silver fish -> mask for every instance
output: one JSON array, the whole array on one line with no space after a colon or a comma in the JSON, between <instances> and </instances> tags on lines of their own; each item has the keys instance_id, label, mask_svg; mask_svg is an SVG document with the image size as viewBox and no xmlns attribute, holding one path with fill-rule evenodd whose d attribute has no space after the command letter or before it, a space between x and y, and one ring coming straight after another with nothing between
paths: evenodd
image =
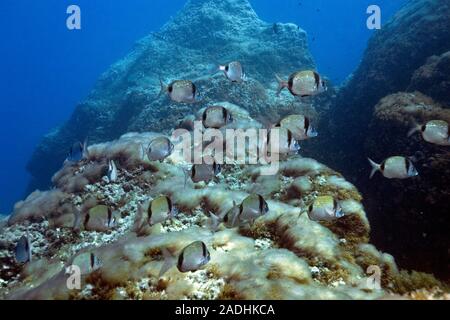
<instances>
[{"instance_id":1,"label":"silver fish","mask_svg":"<svg viewBox=\"0 0 450 320\"><path fill-rule=\"evenodd\" d=\"M208 183L218 175L220 174L221 170L221 165L218 164L214 162L212 165L206 164L194 164L190 170L191 171L185 171L185 184L186 184L188 176L191 178L192 182L196 183L203 182Z\"/></svg>"},{"instance_id":2,"label":"silver fish","mask_svg":"<svg viewBox=\"0 0 450 320\"><path fill-rule=\"evenodd\" d=\"M234 61L227 64L228 65L223 65L219 66L219 70L223 72L228 79L233 82L242 82L246 80L245 72L244 71L242 66L240 62L236 61Z\"/></svg>"},{"instance_id":3,"label":"silver fish","mask_svg":"<svg viewBox=\"0 0 450 320\"><path fill-rule=\"evenodd\" d=\"M277 126L280 127L285 128L291 131L294 139L299 140L305 140L319 136L317 132L313 127L309 118L302 115L290 115L281 120Z\"/></svg>"},{"instance_id":4,"label":"silver fish","mask_svg":"<svg viewBox=\"0 0 450 320\"><path fill-rule=\"evenodd\" d=\"M203 126L206 128L210 128L219 129L225 126L233 121L232 114L225 108L221 106L210 106L203 112L202 119Z\"/></svg>"},{"instance_id":5,"label":"silver fish","mask_svg":"<svg viewBox=\"0 0 450 320\"><path fill-rule=\"evenodd\" d=\"M166 196L161 196L156 198L150 202L148 209L148 222L151 226L165 221L175 216L177 212L173 206L172 202L170 198Z\"/></svg>"},{"instance_id":6,"label":"silver fish","mask_svg":"<svg viewBox=\"0 0 450 320\"><path fill-rule=\"evenodd\" d=\"M32 249L30 241L28 237L29 236L22 236L17 243L15 249L15 258L17 262L23 264L29 262L31 262L32 258Z\"/></svg>"},{"instance_id":7,"label":"silver fish","mask_svg":"<svg viewBox=\"0 0 450 320\"><path fill-rule=\"evenodd\" d=\"M167 137L160 137L153 139L149 144L147 148L147 153L146 151L147 156L150 161L162 161L171 155L174 149L174 145L173 144Z\"/></svg>"},{"instance_id":8,"label":"silver fish","mask_svg":"<svg viewBox=\"0 0 450 320\"><path fill-rule=\"evenodd\" d=\"M75 163L80 161L86 159L89 155L87 144L87 139L83 142L85 143L79 142L80 141L74 143L71 147L69 151L68 158L67 156L66 162L73 162Z\"/></svg>"},{"instance_id":9,"label":"silver fish","mask_svg":"<svg viewBox=\"0 0 450 320\"><path fill-rule=\"evenodd\" d=\"M372 167L372 170L370 176L370 180L378 170L383 174L383 176L389 179L404 179L412 177L418 176L419 174L417 170L411 161L407 158L400 156L395 156L387 159L380 164L378 164L370 159L368 159Z\"/></svg>"},{"instance_id":10,"label":"silver fish","mask_svg":"<svg viewBox=\"0 0 450 320\"><path fill-rule=\"evenodd\" d=\"M107 206L103 205L97 205L89 210L89 212L85 215L84 222L84 226L86 230L91 230L103 232L116 227L118 220L118 212L112 212L111 208Z\"/></svg>"},{"instance_id":11,"label":"silver fish","mask_svg":"<svg viewBox=\"0 0 450 320\"><path fill-rule=\"evenodd\" d=\"M160 80L161 87L161 91L158 97L164 92L166 92L172 101L179 103L193 103L200 102L196 100L197 89L194 83L188 80L176 80L171 83L167 86Z\"/></svg>"},{"instance_id":12,"label":"silver fish","mask_svg":"<svg viewBox=\"0 0 450 320\"><path fill-rule=\"evenodd\" d=\"M298 141L294 137L293 133L289 129L283 128L272 128L268 133L267 138L267 142L266 146L268 151L274 152L283 155L287 155L299 153L301 147ZM272 132L277 130L279 140L272 141Z\"/></svg>"},{"instance_id":13,"label":"silver fish","mask_svg":"<svg viewBox=\"0 0 450 320\"><path fill-rule=\"evenodd\" d=\"M340 218L344 216L342 209L337 201L331 196L320 196L315 199L314 203L309 206L308 211L308 215L311 220L316 221L332 221Z\"/></svg>"},{"instance_id":14,"label":"silver fish","mask_svg":"<svg viewBox=\"0 0 450 320\"><path fill-rule=\"evenodd\" d=\"M264 198L260 195L256 194L253 194L246 197L238 207L234 201L233 206L223 217L223 222L227 228L233 228L241 226L249 223L252 224L255 220L264 215L269 211L268 205ZM216 220L218 216L212 216L212 223L214 226L214 220Z\"/></svg>"},{"instance_id":15,"label":"silver fish","mask_svg":"<svg viewBox=\"0 0 450 320\"><path fill-rule=\"evenodd\" d=\"M84 252L75 257L72 261L71 265L73 265L79 267L81 272L81 275L86 275L91 273L101 268L103 264L102 262L94 253L90 252Z\"/></svg>"},{"instance_id":16,"label":"silver fish","mask_svg":"<svg viewBox=\"0 0 450 320\"><path fill-rule=\"evenodd\" d=\"M176 263L177 268L181 273L192 272L197 271L205 265L210 262L210 254L205 243L201 241L195 241L189 245L184 248L178 256ZM168 250L164 249L163 254L165 259L159 275L160 277L164 275L175 263L173 257Z\"/></svg>"},{"instance_id":17,"label":"silver fish","mask_svg":"<svg viewBox=\"0 0 450 320\"><path fill-rule=\"evenodd\" d=\"M416 124L413 129L412 128L408 134L408 138L417 132L421 132L423 139L427 142L438 145L443 146L450 146L450 134L449 125L446 121L440 120L432 120L423 125Z\"/></svg>"},{"instance_id":18,"label":"silver fish","mask_svg":"<svg viewBox=\"0 0 450 320\"><path fill-rule=\"evenodd\" d=\"M289 77L288 81L285 81L276 75L279 85L277 91L277 96L279 96L281 92L284 88L287 88L293 96L307 97L316 95L326 91L327 89L326 85L319 74L314 71L309 70L307 71L300 71L293 74Z\"/></svg>"},{"instance_id":19,"label":"silver fish","mask_svg":"<svg viewBox=\"0 0 450 320\"><path fill-rule=\"evenodd\" d=\"M108 164L108 173L107 175L110 182L116 182L118 177L117 168L115 164L114 160L110 160Z\"/></svg>"}]
</instances>

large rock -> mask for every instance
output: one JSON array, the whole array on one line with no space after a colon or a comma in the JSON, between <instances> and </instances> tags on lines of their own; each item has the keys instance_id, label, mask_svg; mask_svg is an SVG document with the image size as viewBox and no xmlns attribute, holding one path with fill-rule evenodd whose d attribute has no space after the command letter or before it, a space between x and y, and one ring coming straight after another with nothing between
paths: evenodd
<instances>
[{"instance_id":1,"label":"large rock","mask_svg":"<svg viewBox=\"0 0 450 320\"><path fill-rule=\"evenodd\" d=\"M440 56L433 56L428 59L426 63L415 72L411 80L410 89L425 92L431 97L437 101L445 105L450 106L450 51Z\"/></svg>"},{"instance_id":2,"label":"large rock","mask_svg":"<svg viewBox=\"0 0 450 320\"><path fill-rule=\"evenodd\" d=\"M130 130L137 131L163 131L173 127L175 123L200 105L178 105L170 103L165 96L157 98L160 89L159 78L167 82L177 79L190 79L195 81L206 103L217 101L227 101L238 104L247 109L255 116L267 109L288 103L267 96L265 88L274 81L274 73L286 76L295 70L303 68L314 68L314 63L308 50L306 33L295 24L267 23L259 19L247 0L190 0L181 11L158 32L151 34L138 42L130 54L115 64L101 76L96 86L87 99L77 107L69 121L61 127L48 134L36 149L28 165L28 169L33 177L29 189L42 188L49 186L51 176L60 166L66 155L68 148L74 141L83 140L88 137L91 142L97 142L111 140ZM220 74L211 79L210 70L215 64L228 62L234 60L240 60L245 66L250 81L242 85L232 85Z\"/></svg>"},{"instance_id":3,"label":"large rock","mask_svg":"<svg viewBox=\"0 0 450 320\"><path fill-rule=\"evenodd\" d=\"M412 0L406 5L379 31L372 37L359 67L347 84L338 95L335 105L330 115L329 138L326 143L332 150L328 159L332 160L343 172L356 179L366 171L366 155L361 152L368 130L368 125L372 117L374 107L380 99L390 94L406 90L409 86L414 72L420 67L424 65L430 56L439 55L450 50L450 3L446 0ZM352 162L352 166L347 165Z\"/></svg>"},{"instance_id":4,"label":"large rock","mask_svg":"<svg viewBox=\"0 0 450 320\"><path fill-rule=\"evenodd\" d=\"M444 261L448 254L441 227L445 222L448 227L448 218L444 204L449 202L449 188L444 175L438 149L416 140L406 139L410 125L411 116L398 117L394 119L386 118L386 114L395 114L400 107L408 108L418 104L436 106L432 100L417 93L412 101L405 92L395 96L388 96L403 91L422 90L424 94L445 100L440 90L444 83L440 70L444 68L445 55L439 58L428 58L441 55L450 50L450 3L446 0L412 0L401 9L370 41L359 68L340 91L327 119L321 119L328 133L322 133L319 147L313 157L336 168L361 189L372 225L372 240L382 248L394 252L400 265L439 273L442 277L448 277L448 266ZM424 162L417 164L423 175L419 180L391 181L379 177L369 182L370 167L366 157L374 157L378 162L392 155L412 156L417 152L425 157ZM424 81L423 73L425 69L434 71L431 75L437 82ZM416 115L416 121L430 120L431 113L425 120ZM375 105L384 106L375 112ZM431 167L422 168L427 162ZM439 164L433 162L433 156ZM450 107L444 105L436 108Z\"/></svg>"}]
</instances>

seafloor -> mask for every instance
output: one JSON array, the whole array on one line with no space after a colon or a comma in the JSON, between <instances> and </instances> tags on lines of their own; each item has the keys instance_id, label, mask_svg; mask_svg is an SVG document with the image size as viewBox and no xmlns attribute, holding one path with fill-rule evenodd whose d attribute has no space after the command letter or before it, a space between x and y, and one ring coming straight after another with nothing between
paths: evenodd
<instances>
[{"instance_id":1,"label":"seafloor","mask_svg":"<svg viewBox=\"0 0 450 320\"><path fill-rule=\"evenodd\" d=\"M2 228L0 239L2 268L0 272L1 297L9 299L399 299L405 298L422 299L449 298L444 285L430 275L399 270L392 255L381 252L368 243L370 228L358 190L338 173L315 160L296 156L281 162L279 174L272 176L260 176L261 167L227 164L215 182L203 183L184 183L185 160L174 154L162 162L152 162L142 156L141 146L149 143L158 134L150 133L130 133L115 141L89 147L89 158L73 165L67 165L54 176L53 181L58 188L44 192L37 191L17 205L13 214ZM215 232L210 228L210 212L223 212L231 208L233 200L238 203L251 193L262 194L268 202L270 211L250 225L232 229L222 226ZM195 272L181 273L174 267L159 279L159 272L163 263L162 248L177 254L190 242L202 240L211 252L211 261L203 268ZM334 222L321 223L310 220L307 213L308 206L318 195L332 195L342 206L345 216ZM150 227L138 209L160 194L169 196L179 212L176 217ZM73 229L76 214L84 215L97 205L107 205L119 218L116 227L107 228L101 223L89 223ZM81 291L68 289L66 267L93 253L101 262L101 268L83 271ZM17 265L14 258L14 245L25 232L31 238L34 259L24 266ZM369 266L378 266L381 271L381 289L368 285ZM238 116L234 123L256 124L246 112L233 105L226 105ZM106 175L108 159L115 159L119 169L118 179L111 183Z\"/></svg>"}]
</instances>

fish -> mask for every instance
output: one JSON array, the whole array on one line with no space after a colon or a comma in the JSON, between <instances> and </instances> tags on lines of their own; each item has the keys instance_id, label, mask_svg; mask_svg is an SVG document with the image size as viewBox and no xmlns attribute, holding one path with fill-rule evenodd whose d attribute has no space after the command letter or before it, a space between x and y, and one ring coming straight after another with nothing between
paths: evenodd
<instances>
[{"instance_id":1,"label":"fish","mask_svg":"<svg viewBox=\"0 0 450 320\"><path fill-rule=\"evenodd\" d=\"M264 215L269 211L269 207L267 202L265 201L264 197L258 194L253 194L246 197L239 207L239 212L238 219L240 223L245 223L249 222L252 223L258 218Z\"/></svg>"},{"instance_id":2,"label":"fish","mask_svg":"<svg viewBox=\"0 0 450 320\"><path fill-rule=\"evenodd\" d=\"M410 137L417 132L421 132L423 139L427 142L438 145L443 146L450 146L450 134L449 125L446 121L440 120L432 120L423 125L416 124L408 133L408 137Z\"/></svg>"},{"instance_id":3,"label":"fish","mask_svg":"<svg viewBox=\"0 0 450 320\"><path fill-rule=\"evenodd\" d=\"M222 168L221 165L214 162L212 165L203 163L204 164L194 164L189 171L184 170L185 174L185 186L189 176L193 183L197 183L202 182L208 183L221 173Z\"/></svg>"},{"instance_id":4,"label":"fish","mask_svg":"<svg viewBox=\"0 0 450 320\"><path fill-rule=\"evenodd\" d=\"M83 143L78 141L74 143L71 147L69 151L69 153L66 159L66 162L75 163L76 163L87 158L88 158L89 154L87 144L87 138Z\"/></svg>"},{"instance_id":5,"label":"fish","mask_svg":"<svg viewBox=\"0 0 450 320\"><path fill-rule=\"evenodd\" d=\"M188 103L188 104L200 102L201 101L196 100L197 90L196 86L192 81L188 80L176 80L172 82L168 85L165 85L162 80L160 80L161 90L158 96L158 99L162 93L166 92L172 101L179 103Z\"/></svg>"},{"instance_id":6,"label":"fish","mask_svg":"<svg viewBox=\"0 0 450 320\"><path fill-rule=\"evenodd\" d=\"M277 91L277 96L279 96L281 92L284 88L287 88L293 96L305 97L312 96L325 92L327 89L325 82L317 72L308 70L309 71L300 71L293 74L289 77L288 81L283 81L277 74L276 77L279 84Z\"/></svg>"},{"instance_id":7,"label":"fish","mask_svg":"<svg viewBox=\"0 0 450 320\"><path fill-rule=\"evenodd\" d=\"M238 205L237 205L235 201L233 201L233 206L224 216L222 220L222 221L227 228L234 228L239 227L239 219L240 209ZM212 216L213 222L213 224L215 219L216 221L216 217ZM219 224L221 224L216 222L218 227Z\"/></svg>"},{"instance_id":8,"label":"fish","mask_svg":"<svg viewBox=\"0 0 450 320\"><path fill-rule=\"evenodd\" d=\"M263 196L256 194L251 194L242 201L240 205L237 205L233 200L233 206L223 217L222 221L227 228L233 228L241 226L247 224L252 224L255 220L264 215L268 213L269 207ZM218 226L221 222L217 223L218 216L212 215L212 225Z\"/></svg>"},{"instance_id":9,"label":"fish","mask_svg":"<svg viewBox=\"0 0 450 320\"><path fill-rule=\"evenodd\" d=\"M83 224L86 230L105 231L115 228L117 224L118 220L118 212L112 212L111 208L107 206L103 205L97 205L89 210L89 211L85 216Z\"/></svg>"},{"instance_id":10,"label":"fish","mask_svg":"<svg viewBox=\"0 0 450 320\"><path fill-rule=\"evenodd\" d=\"M277 126L278 127L285 128L291 131L294 139L299 141L301 140L305 140L319 136L318 134L311 124L311 120L309 118L302 115L290 115L281 120Z\"/></svg>"},{"instance_id":11,"label":"fish","mask_svg":"<svg viewBox=\"0 0 450 320\"><path fill-rule=\"evenodd\" d=\"M118 177L117 168L115 164L114 160L110 160L109 163L108 167L108 171L107 175L110 182L116 182Z\"/></svg>"},{"instance_id":12,"label":"fish","mask_svg":"<svg viewBox=\"0 0 450 320\"><path fill-rule=\"evenodd\" d=\"M203 126L208 129L208 128L219 129L225 126L233 121L232 113L225 108L221 106L210 106L203 112L202 119Z\"/></svg>"},{"instance_id":13,"label":"fish","mask_svg":"<svg viewBox=\"0 0 450 320\"><path fill-rule=\"evenodd\" d=\"M86 275L98 270L99 269L103 266L103 262L92 252L83 252L77 256L72 260L71 265L76 266L80 269L81 275Z\"/></svg>"},{"instance_id":14,"label":"fish","mask_svg":"<svg viewBox=\"0 0 450 320\"><path fill-rule=\"evenodd\" d=\"M191 115L192 116L188 116L183 119L179 121L175 129L183 129L191 132L194 131L195 127L195 117Z\"/></svg>"},{"instance_id":15,"label":"fish","mask_svg":"<svg viewBox=\"0 0 450 320\"><path fill-rule=\"evenodd\" d=\"M149 144L146 152L147 156L150 161L162 161L171 155L174 149L174 146L172 142L166 137L160 137L153 139Z\"/></svg>"},{"instance_id":16,"label":"fish","mask_svg":"<svg viewBox=\"0 0 450 320\"><path fill-rule=\"evenodd\" d=\"M243 68L240 62L236 61L234 61L224 65L220 65L218 69L223 72L227 79L228 79L233 82L241 82L246 81L246 76Z\"/></svg>"},{"instance_id":17,"label":"fish","mask_svg":"<svg viewBox=\"0 0 450 320\"><path fill-rule=\"evenodd\" d=\"M210 261L210 253L205 243L201 241L195 241L184 248L178 256L175 263L174 257L171 254L167 249L163 249L164 263L159 273L159 277L161 277L171 268L176 264L177 269L182 273L190 272L194 272L200 269Z\"/></svg>"},{"instance_id":18,"label":"fish","mask_svg":"<svg viewBox=\"0 0 450 320\"><path fill-rule=\"evenodd\" d=\"M372 167L372 170L370 175L370 179L372 179L376 172L380 171L385 178L392 179L406 179L420 175L410 159L400 156L395 156L387 159L380 164L378 164L369 158L368 160Z\"/></svg>"},{"instance_id":19,"label":"fish","mask_svg":"<svg viewBox=\"0 0 450 320\"><path fill-rule=\"evenodd\" d=\"M285 155L298 154L301 148L299 141L294 138L294 135L291 130L284 128L273 128L268 131L267 138L267 142L266 147L268 151L277 151L278 154ZM278 130L279 141L276 145L272 140L272 130Z\"/></svg>"},{"instance_id":20,"label":"fish","mask_svg":"<svg viewBox=\"0 0 450 320\"><path fill-rule=\"evenodd\" d=\"M338 202L331 196L318 196L315 200L308 208L308 215L311 220L316 221L326 221L330 222L340 218L344 216L344 212Z\"/></svg>"},{"instance_id":21,"label":"fish","mask_svg":"<svg viewBox=\"0 0 450 320\"><path fill-rule=\"evenodd\" d=\"M152 226L158 223L161 223L176 216L177 212L173 206L172 202L170 198L166 196L160 196L151 201L149 205L147 213L148 213L148 222L150 226Z\"/></svg>"},{"instance_id":22,"label":"fish","mask_svg":"<svg viewBox=\"0 0 450 320\"><path fill-rule=\"evenodd\" d=\"M29 237L24 235L19 240L16 245L15 250L15 258L18 263L23 264L27 263L32 261L32 248L31 243L29 239Z\"/></svg>"}]
</instances>

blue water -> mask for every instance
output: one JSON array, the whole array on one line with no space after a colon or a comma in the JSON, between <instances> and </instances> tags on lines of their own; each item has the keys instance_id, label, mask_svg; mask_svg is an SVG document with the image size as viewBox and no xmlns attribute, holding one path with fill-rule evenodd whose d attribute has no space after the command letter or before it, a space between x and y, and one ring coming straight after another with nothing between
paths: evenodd
<instances>
[{"instance_id":1,"label":"blue water","mask_svg":"<svg viewBox=\"0 0 450 320\"><path fill-rule=\"evenodd\" d=\"M0 213L9 213L14 203L23 198L29 177L25 169L25 165L42 136L67 119L75 107L89 92L99 75L120 58L127 54L135 41L160 27L183 6L186 0L130 0L122 1L100 0L0 0L0 144L2 151L0 161ZM357 67L372 31L366 28L366 8L374 1L362 0L252 0L252 5L261 18L270 22L295 22L308 32L311 50L318 65L318 70L336 83L340 83ZM82 12L82 31L69 31L66 27L66 8L72 4L80 5ZM382 8L382 18L384 22L407 0L377 0L376 4Z\"/></svg>"}]
</instances>

